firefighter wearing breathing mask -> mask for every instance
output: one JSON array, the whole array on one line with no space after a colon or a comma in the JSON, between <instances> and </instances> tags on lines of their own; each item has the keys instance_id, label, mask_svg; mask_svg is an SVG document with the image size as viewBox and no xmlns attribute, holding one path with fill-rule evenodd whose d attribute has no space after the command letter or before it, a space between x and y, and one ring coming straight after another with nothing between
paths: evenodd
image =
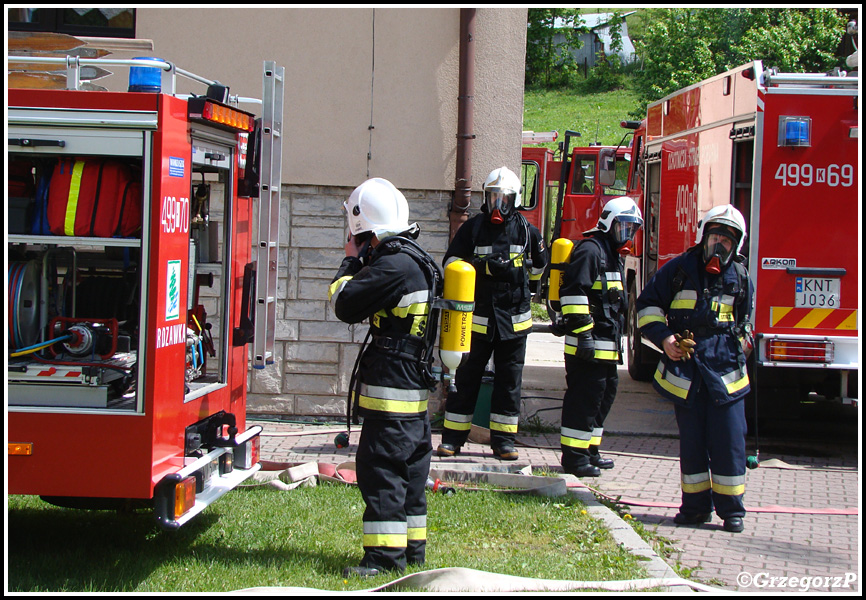
<instances>
[{"instance_id":1,"label":"firefighter wearing breathing mask","mask_svg":"<svg viewBox=\"0 0 866 600\"><path fill-rule=\"evenodd\" d=\"M627 305L623 285L623 257L631 251L635 235L643 223L640 211L631 198L619 197L606 202L596 227L584 233L584 238L575 242L568 262L564 267L560 292L560 312L552 327L554 333L565 336L566 390L563 401L561 428L561 464L564 471L579 477L600 476L600 469L614 468L613 459L602 457L599 452L605 420L615 399L618 383L617 366L622 363L621 341Z\"/></svg>"},{"instance_id":2,"label":"firefighter wearing breathing mask","mask_svg":"<svg viewBox=\"0 0 866 600\"><path fill-rule=\"evenodd\" d=\"M408 225L408 204L403 194L386 179L372 178L357 186L345 204L350 234L342 263L329 288L329 300L338 319L350 324L370 319L369 344L365 343L350 384L352 401L364 419L356 455L357 483L366 507L363 516L363 536L364 556L358 567L346 567L344 576L373 576L384 571L403 571L408 564L424 564L426 541L426 506L425 489L432 452L431 433L427 405L431 382L427 368L435 337L426 325L436 293L440 293L441 269L435 261L413 241L419 233L417 225Z\"/></svg>"},{"instance_id":3,"label":"firefighter wearing breathing mask","mask_svg":"<svg viewBox=\"0 0 866 600\"><path fill-rule=\"evenodd\" d=\"M528 222L517 209L521 204L521 182L517 175L505 166L491 171L484 184L484 203L479 214L466 221L456 233L445 254L444 264L460 259L470 262L476 270L475 303L472 324L471 349L465 363L456 370L456 393L449 393L446 402L442 442L436 450L439 457L451 457L458 453L468 437L485 369L492 354L494 367L490 420L490 443L493 454L501 460L513 461L519 459L515 441L520 410L522 374L525 357L527 337L532 327L530 304L532 294L547 264L548 254L539 230Z\"/></svg>"},{"instance_id":4,"label":"firefighter wearing breathing mask","mask_svg":"<svg viewBox=\"0 0 866 600\"><path fill-rule=\"evenodd\" d=\"M724 530L731 532L743 531L746 462L744 398L751 389L745 361L750 339L748 320L751 314L753 289L740 254L746 235L745 222L741 213L731 205L721 205L710 209L699 223L695 246L666 263L647 284L637 300L638 324L642 335L664 350L653 383L655 390L674 403L680 437L681 507L673 522L680 525L698 525L710 521L714 510L723 521Z\"/></svg>"}]
</instances>

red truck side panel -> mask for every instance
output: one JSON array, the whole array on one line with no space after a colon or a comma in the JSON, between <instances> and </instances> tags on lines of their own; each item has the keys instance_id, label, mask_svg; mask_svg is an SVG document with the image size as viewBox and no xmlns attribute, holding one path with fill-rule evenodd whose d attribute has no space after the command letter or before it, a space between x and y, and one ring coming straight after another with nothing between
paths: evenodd
<instances>
[{"instance_id":1,"label":"red truck side panel","mask_svg":"<svg viewBox=\"0 0 866 600\"><path fill-rule=\"evenodd\" d=\"M761 333L792 334L846 335L856 337L859 282L858 252L859 238L858 200L859 174L857 138L849 136L850 129L857 126L857 110L852 96L835 96L817 93L813 95L767 94L765 102L759 229L752 234L758 238L760 263L752 266L757 275L755 329ZM811 118L812 138L810 147L779 147L777 141L780 116L807 116ZM814 282L800 281L801 294L812 294L814 307L796 307L798 273L788 273L787 266L799 268L824 269L845 269L845 275L838 277L814 276ZM841 295L838 302L826 297L825 280L838 278Z\"/></svg>"}]
</instances>

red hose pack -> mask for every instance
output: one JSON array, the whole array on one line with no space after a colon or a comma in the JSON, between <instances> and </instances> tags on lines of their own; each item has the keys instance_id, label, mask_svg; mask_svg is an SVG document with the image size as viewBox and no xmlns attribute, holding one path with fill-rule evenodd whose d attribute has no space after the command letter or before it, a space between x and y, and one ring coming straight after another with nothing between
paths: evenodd
<instances>
[{"instance_id":1,"label":"red hose pack","mask_svg":"<svg viewBox=\"0 0 866 600\"><path fill-rule=\"evenodd\" d=\"M142 183L140 171L128 164L117 160L96 158L77 158L73 159L60 159L54 168L50 184L47 211L49 227L54 235L97 237L129 237L138 233L142 223Z\"/></svg>"}]
</instances>

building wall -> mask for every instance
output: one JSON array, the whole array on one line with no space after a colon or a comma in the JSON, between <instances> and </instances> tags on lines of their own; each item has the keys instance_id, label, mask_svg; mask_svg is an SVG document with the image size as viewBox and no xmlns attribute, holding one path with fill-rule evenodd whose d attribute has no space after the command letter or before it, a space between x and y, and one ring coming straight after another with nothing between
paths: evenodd
<instances>
[{"instance_id":1,"label":"building wall","mask_svg":"<svg viewBox=\"0 0 866 600\"><path fill-rule=\"evenodd\" d=\"M344 415L350 375L368 324L349 326L335 318L327 300L327 288L343 257L347 229L341 207L353 188L369 177L386 177L405 193L410 205L410 222L417 221L423 229L418 241L440 261L448 244L448 209L454 189L456 151L460 10L456 8L296 8L212 9L139 8L136 36L154 40L154 54L199 75L229 84L232 94L261 98L261 63L269 59L286 68L279 273L275 364L250 373L248 413L334 417ZM473 168L473 211L480 207L480 187L490 170L505 165L519 173L522 124L526 21L526 8L484 8L476 10ZM200 87L181 91L204 92Z\"/></svg>"},{"instance_id":2,"label":"building wall","mask_svg":"<svg viewBox=\"0 0 866 600\"><path fill-rule=\"evenodd\" d=\"M229 84L232 94L261 98L261 64L266 59L286 67L283 182L291 184L354 186L370 176L386 177L400 188L442 190L454 189L459 58L460 8L265 8L138 8L136 36L154 40L154 54L197 74ZM526 8L484 8L476 10L476 76L473 187L477 191L489 171L504 164L519 168L522 121ZM204 93L203 85L192 83L189 91ZM116 51L114 57L132 57Z\"/></svg>"}]
</instances>

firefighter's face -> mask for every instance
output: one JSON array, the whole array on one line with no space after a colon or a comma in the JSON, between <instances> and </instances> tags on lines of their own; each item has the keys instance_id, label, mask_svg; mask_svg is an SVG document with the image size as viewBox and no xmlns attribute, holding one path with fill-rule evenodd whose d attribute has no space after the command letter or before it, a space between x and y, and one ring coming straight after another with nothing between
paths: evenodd
<instances>
[{"instance_id":1,"label":"firefighter's face","mask_svg":"<svg viewBox=\"0 0 866 600\"><path fill-rule=\"evenodd\" d=\"M704 259L707 265L713 264L713 268L712 272L729 263L734 253L738 240L738 232L730 226L719 224L711 224L705 233L704 238Z\"/></svg>"},{"instance_id":2,"label":"firefighter's face","mask_svg":"<svg viewBox=\"0 0 866 600\"><path fill-rule=\"evenodd\" d=\"M485 199L491 222L498 224L503 222L508 216L514 206L516 195L513 193L508 193L500 191L491 190L485 192Z\"/></svg>"}]
</instances>

